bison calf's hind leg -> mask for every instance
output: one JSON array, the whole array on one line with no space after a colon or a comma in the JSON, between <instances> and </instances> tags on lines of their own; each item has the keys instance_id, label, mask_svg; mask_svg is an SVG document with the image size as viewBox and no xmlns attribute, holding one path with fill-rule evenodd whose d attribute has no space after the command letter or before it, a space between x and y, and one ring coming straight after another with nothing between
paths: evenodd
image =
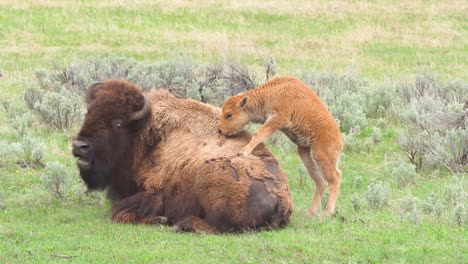
<instances>
[{"instance_id":1,"label":"bison calf's hind leg","mask_svg":"<svg viewBox=\"0 0 468 264\"><path fill-rule=\"evenodd\" d=\"M335 211L335 206L341 182L341 172L337 166L339 156L337 157L330 155L325 152L318 152L313 154L313 155L321 170L326 181L328 182L330 190L327 205L325 211L326 214L333 214Z\"/></svg>"},{"instance_id":2,"label":"bison calf's hind leg","mask_svg":"<svg viewBox=\"0 0 468 264\"><path fill-rule=\"evenodd\" d=\"M300 157L310 177L314 182L316 187L314 193L313 198L309 212L312 215L317 215L318 211L320 207L320 203L324 193L327 186L327 183L322 175L322 171L316 161L312 158L313 154L310 149L302 146L297 146L297 150Z\"/></svg>"},{"instance_id":3,"label":"bison calf's hind leg","mask_svg":"<svg viewBox=\"0 0 468 264\"><path fill-rule=\"evenodd\" d=\"M112 221L120 223L147 224L167 224L167 218L162 216L163 211L162 204L162 200L160 196L156 194L144 192L141 192L134 195L116 202L112 207Z\"/></svg>"}]
</instances>

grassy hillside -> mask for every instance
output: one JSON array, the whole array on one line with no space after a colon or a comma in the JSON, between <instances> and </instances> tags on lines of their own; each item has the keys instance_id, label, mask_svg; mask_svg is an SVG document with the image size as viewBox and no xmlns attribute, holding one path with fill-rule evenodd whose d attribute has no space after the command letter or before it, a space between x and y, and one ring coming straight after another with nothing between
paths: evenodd
<instances>
[{"instance_id":1,"label":"grassy hillside","mask_svg":"<svg viewBox=\"0 0 468 264\"><path fill-rule=\"evenodd\" d=\"M0 106L0 263L98 262L113 263L179 262L200 263L380 263L384 262L447 263L464 263L468 261L467 205L468 173L455 173L443 166L419 171L413 183L401 188L394 176L394 168L403 162L409 163L397 140L404 130L396 116L387 116L383 119L371 118L356 139L354 147L346 150L341 166L343 180L335 216L308 218L307 214L314 188L292 146L284 136L277 134L269 143L288 176L295 207L290 226L280 231L226 235L175 234L169 227L119 225L111 223L109 212L110 205L103 193L85 193L71 155L69 138L77 133L78 126L64 132L48 128L35 114L27 126L30 134L44 144L42 163L58 161L64 164L69 175L64 198L55 197L44 182L44 168L40 166L25 166L15 154L23 139L9 111ZM21 95L35 80L35 70L62 67L88 58L115 55L151 62L186 56L200 63L213 62L223 57L236 58L252 67L259 80L263 82L262 59L270 57L276 58L280 75L300 76L303 71L324 72L338 75L351 72L374 87L392 80L405 80L420 72L432 72L443 81L460 79L465 90L468 70L468 4L464 1L212 1L205 0L197 1L20 1L0 0L0 102L9 102L21 109L27 109ZM369 187L380 181L388 192L388 205L380 209L371 209ZM440 214L427 212L427 206L437 205L440 199ZM381 127L379 139L372 144L373 127Z\"/></svg>"}]
</instances>

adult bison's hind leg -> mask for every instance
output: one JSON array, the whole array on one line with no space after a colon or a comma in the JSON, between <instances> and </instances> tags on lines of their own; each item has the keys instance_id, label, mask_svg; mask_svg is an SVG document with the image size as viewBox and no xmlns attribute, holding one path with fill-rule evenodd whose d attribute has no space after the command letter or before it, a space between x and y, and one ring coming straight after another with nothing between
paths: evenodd
<instances>
[{"instance_id":1,"label":"adult bison's hind leg","mask_svg":"<svg viewBox=\"0 0 468 264\"><path fill-rule=\"evenodd\" d=\"M173 229L176 232L194 232L204 234L208 234L219 233L219 230L211 226L206 222L202 219L194 216L189 216L174 224Z\"/></svg>"},{"instance_id":2,"label":"adult bison's hind leg","mask_svg":"<svg viewBox=\"0 0 468 264\"><path fill-rule=\"evenodd\" d=\"M112 221L120 223L147 224L166 224L167 220L166 218L161 216L163 213L163 205L161 196L155 193L141 192L136 194L129 197L123 199L113 204L112 209Z\"/></svg>"}]
</instances>

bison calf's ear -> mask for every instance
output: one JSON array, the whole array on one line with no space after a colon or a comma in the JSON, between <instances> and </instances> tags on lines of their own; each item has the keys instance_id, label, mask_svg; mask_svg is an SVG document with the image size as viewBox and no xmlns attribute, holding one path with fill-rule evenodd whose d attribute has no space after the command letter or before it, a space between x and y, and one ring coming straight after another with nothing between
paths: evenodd
<instances>
[{"instance_id":1,"label":"bison calf's ear","mask_svg":"<svg viewBox=\"0 0 468 264\"><path fill-rule=\"evenodd\" d=\"M239 106L242 108L246 105L248 98L247 96L245 97L240 101Z\"/></svg>"}]
</instances>

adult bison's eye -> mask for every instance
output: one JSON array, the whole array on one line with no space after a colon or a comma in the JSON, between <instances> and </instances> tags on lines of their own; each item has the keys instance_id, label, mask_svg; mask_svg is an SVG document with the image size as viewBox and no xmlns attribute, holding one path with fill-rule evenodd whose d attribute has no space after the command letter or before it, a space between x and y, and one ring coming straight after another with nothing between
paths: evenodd
<instances>
[{"instance_id":1,"label":"adult bison's eye","mask_svg":"<svg viewBox=\"0 0 468 264\"><path fill-rule=\"evenodd\" d=\"M232 117L232 113L227 113L225 116L226 119L230 119Z\"/></svg>"},{"instance_id":2,"label":"adult bison's eye","mask_svg":"<svg viewBox=\"0 0 468 264\"><path fill-rule=\"evenodd\" d=\"M112 127L118 129L122 127L123 125L123 120L119 119L116 119L112 120Z\"/></svg>"}]
</instances>

